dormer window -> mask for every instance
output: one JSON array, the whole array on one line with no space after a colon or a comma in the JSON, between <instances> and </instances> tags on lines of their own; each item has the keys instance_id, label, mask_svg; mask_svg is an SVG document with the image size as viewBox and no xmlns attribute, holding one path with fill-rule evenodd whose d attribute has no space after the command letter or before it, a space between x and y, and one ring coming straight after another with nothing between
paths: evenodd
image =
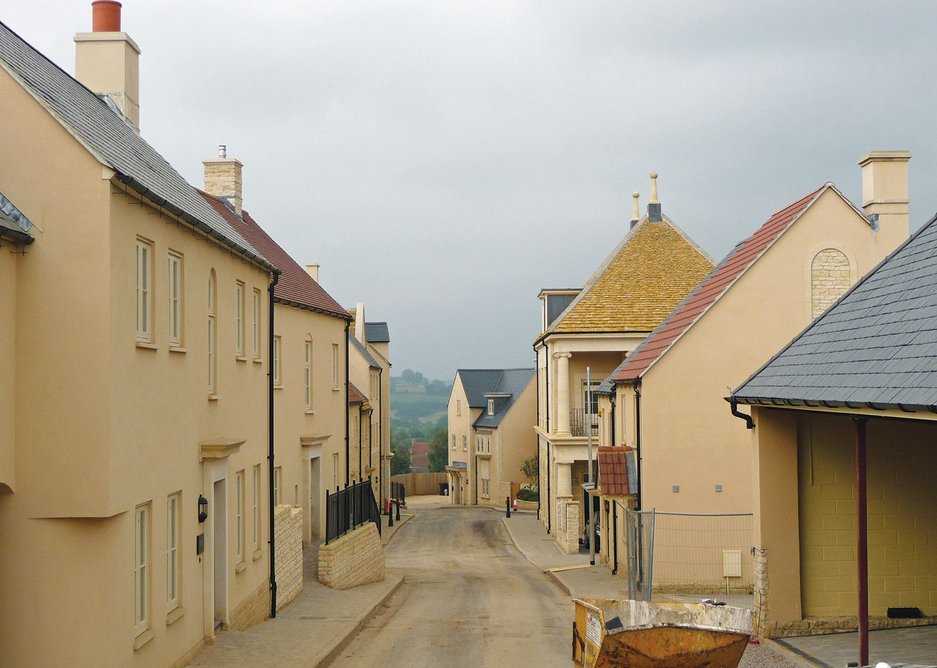
<instances>
[{"instance_id":1,"label":"dormer window","mask_svg":"<svg viewBox=\"0 0 937 668\"><path fill-rule=\"evenodd\" d=\"M487 402L487 414L490 416L494 415L494 400L492 399L488 399Z\"/></svg>"}]
</instances>

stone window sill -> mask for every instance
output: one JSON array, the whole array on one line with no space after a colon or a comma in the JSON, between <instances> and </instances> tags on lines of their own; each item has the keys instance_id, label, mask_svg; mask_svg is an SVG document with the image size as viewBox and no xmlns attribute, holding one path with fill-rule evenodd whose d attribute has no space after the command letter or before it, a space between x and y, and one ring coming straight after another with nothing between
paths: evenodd
<instances>
[{"instance_id":1,"label":"stone window sill","mask_svg":"<svg viewBox=\"0 0 937 668\"><path fill-rule=\"evenodd\" d=\"M254 364L262 364L263 360L260 358L255 358L252 360Z\"/></svg>"},{"instance_id":2,"label":"stone window sill","mask_svg":"<svg viewBox=\"0 0 937 668\"><path fill-rule=\"evenodd\" d=\"M247 360L247 358L245 356L241 355L237 355L235 359L239 362L246 362Z\"/></svg>"},{"instance_id":3,"label":"stone window sill","mask_svg":"<svg viewBox=\"0 0 937 668\"><path fill-rule=\"evenodd\" d=\"M235 565L235 573L237 574L241 573L247 569L248 565L247 561L242 561Z\"/></svg>"},{"instance_id":4,"label":"stone window sill","mask_svg":"<svg viewBox=\"0 0 937 668\"><path fill-rule=\"evenodd\" d=\"M315 414L315 410L313 409L306 409L305 412L306 415L313 415Z\"/></svg>"},{"instance_id":5,"label":"stone window sill","mask_svg":"<svg viewBox=\"0 0 937 668\"><path fill-rule=\"evenodd\" d=\"M159 346L156 344L150 342L137 340L136 343L136 347L140 349L151 350L159 350Z\"/></svg>"},{"instance_id":6,"label":"stone window sill","mask_svg":"<svg viewBox=\"0 0 937 668\"><path fill-rule=\"evenodd\" d=\"M186 348L182 347L175 346L171 346L167 349L172 353L181 353L183 354L188 352Z\"/></svg>"},{"instance_id":7,"label":"stone window sill","mask_svg":"<svg viewBox=\"0 0 937 668\"><path fill-rule=\"evenodd\" d=\"M219 399L219 395L215 394L209 394L208 396L208 400L211 401L218 401Z\"/></svg>"},{"instance_id":8,"label":"stone window sill","mask_svg":"<svg viewBox=\"0 0 937 668\"><path fill-rule=\"evenodd\" d=\"M263 551L262 549L258 549L253 552L252 557L252 561L256 561L260 559L263 555Z\"/></svg>"},{"instance_id":9,"label":"stone window sill","mask_svg":"<svg viewBox=\"0 0 937 668\"><path fill-rule=\"evenodd\" d=\"M168 627L183 617L185 612L183 606L178 606L172 610L167 613L166 620L166 624Z\"/></svg>"},{"instance_id":10,"label":"stone window sill","mask_svg":"<svg viewBox=\"0 0 937 668\"><path fill-rule=\"evenodd\" d=\"M134 651L139 650L152 640L155 636L152 630L148 628L140 633L135 637L133 647Z\"/></svg>"}]
</instances>

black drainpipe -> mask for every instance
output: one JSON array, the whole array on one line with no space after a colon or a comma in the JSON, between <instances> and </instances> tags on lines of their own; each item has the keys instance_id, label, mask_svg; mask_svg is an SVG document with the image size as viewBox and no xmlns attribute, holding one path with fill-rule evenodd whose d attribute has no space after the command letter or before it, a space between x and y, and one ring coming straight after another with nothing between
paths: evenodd
<instances>
[{"instance_id":1,"label":"black drainpipe","mask_svg":"<svg viewBox=\"0 0 937 668\"><path fill-rule=\"evenodd\" d=\"M350 420L349 401L350 397L349 390L349 351L350 321L346 320L345 333L345 431L345 459L346 463L345 470L345 486L349 486L350 474L350 447L349 443L350 439L349 431L350 427Z\"/></svg>"},{"instance_id":2,"label":"black drainpipe","mask_svg":"<svg viewBox=\"0 0 937 668\"><path fill-rule=\"evenodd\" d=\"M643 485L643 468L641 454L641 422L640 415L641 415L640 404L641 396L638 382L634 383L635 401L635 420L636 434L635 441L636 457L638 464L638 488L636 498L636 510L642 510L642 505L641 501Z\"/></svg>"},{"instance_id":3,"label":"black drainpipe","mask_svg":"<svg viewBox=\"0 0 937 668\"><path fill-rule=\"evenodd\" d=\"M537 511L537 519L541 519L541 497L540 493L541 487L540 472L541 468L540 445L540 437L538 433L537 440L537 462L538 466L537 471L538 502ZM539 355L535 355L536 385L537 390L536 395L536 414L538 418L538 427L539 425L540 406L539 397Z\"/></svg>"},{"instance_id":4,"label":"black drainpipe","mask_svg":"<svg viewBox=\"0 0 937 668\"><path fill-rule=\"evenodd\" d=\"M358 445L359 455L359 468L358 472L359 476L358 479L359 481L363 480L363 427L362 422L365 412L359 409L359 415L358 419L359 423L358 427L359 435Z\"/></svg>"},{"instance_id":5,"label":"black drainpipe","mask_svg":"<svg viewBox=\"0 0 937 668\"><path fill-rule=\"evenodd\" d=\"M610 398L610 403L611 407L610 412L610 445L613 446L616 444L615 431L616 404L615 395L615 386L613 386L613 392Z\"/></svg>"},{"instance_id":6,"label":"black drainpipe","mask_svg":"<svg viewBox=\"0 0 937 668\"><path fill-rule=\"evenodd\" d=\"M755 428L755 424L752 417L739 411L737 401L728 398L726 399L730 404L731 410L731 414L736 417L742 419L746 422L746 429L751 430Z\"/></svg>"},{"instance_id":7,"label":"black drainpipe","mask_svg":"<svg viewBox=\"0 0 937 668\"><path fill-rule=\"evenodd\" d=\"M612 572L613 575L617 575L618 567L618 553L617 530L617 502L612 501L612 518L613 530L614 564Z\"/></svg>"},{"instance_id":8,"label":"black drainpipe","mask_svg":"<svg viewBox=\"0 0 937 668\"><path fill-rule=\"evenodd\" d=\"M368 416L369 438L369 468L373 471L373 416L373 408L370 408Z\"/></svg>"},{"instance_id":9,"label":"black drainpipe","mask_svg":"<svg viewBox=\"0 0 937 668\"><path fill-rule=\"evenodd\" d=\"M271 597L271 604L270 617L275 619L277 610L277 590L275 560L275 509L274 486L275 449L274 434L274 371L273 367L274 359L274 313L275 287L278 282L280 271L274 271L268 288L269 308L268 365L268 465L269 515L269 582Z\"/></svg>"},{"instance_id":10,"label":"black drainpipe","mask_svg":"<svg viewBox=\"0 0 937 668\"><path fill-rule=\"evenodd\" d=\"M550 402L549 397L550 389L549 374L550 362L549 347L544 343L545 355L545 391L546 405L545 409L546 417L546 429L548 435L550 432ZM552 511L552 505L550 501L551 485L551 477L550 442L548 438L547 443L547 517L547 532L549 535L551 531Z\"/></svg>"},{"instance_id":11,"label":"black drainpipe","mask_svg":"<svg viewBox=\"0 0 937 668\"><path fill-rule=\"evenodd\" d=\"M384 424L383 417L384 412L383 399L383 387L382 382L383 366L379 370L379 435L379 457L378 480L378 491L379 495L378 504L383 503L384 496L383 479L383 428Z\"/></svg>"}]
</instances>

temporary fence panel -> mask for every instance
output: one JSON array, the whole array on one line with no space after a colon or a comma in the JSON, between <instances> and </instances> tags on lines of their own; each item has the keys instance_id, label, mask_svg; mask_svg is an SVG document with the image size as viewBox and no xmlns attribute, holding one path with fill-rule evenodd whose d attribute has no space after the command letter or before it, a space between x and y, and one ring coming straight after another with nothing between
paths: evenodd
<instances>
[{"instance_id":1,"label":"temporary fence panel","mask_svg":"<svg viewBox=\"0 0 937 668\"><path fill-rule=\"evenodd\" d=\"M655 511L635 511L624 509L627 551L626 556L626 563L629 598L635 600L648 601L652 600L653 571L654 565Z\"/></svg>"}]
</instances>

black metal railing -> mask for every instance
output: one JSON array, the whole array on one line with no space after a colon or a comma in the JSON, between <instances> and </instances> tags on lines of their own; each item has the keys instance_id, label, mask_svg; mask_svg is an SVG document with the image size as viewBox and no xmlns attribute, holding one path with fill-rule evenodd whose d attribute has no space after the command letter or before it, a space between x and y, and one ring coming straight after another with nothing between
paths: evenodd
<instances>
[{"instance_id":1,"label":"black metal railing","mask_svg":"<svg viewBox=\"0 0 937 668\"><path fill-rule=\"evenodd\" d=\"M366 523L373 521L381 533L381 514L375 499L372 485L370 479L358 482L333 492L326 491L326 543L337 538Z\"/></svg>"},{"instance_id":2,"label":"black metal railing","mask_svg":"<svg viewBox=\"0 0 937 668\"><path fill-rule=\"evenodd\" d=\"M587 424L591 423L593 436L598 436L599 428L599 417L597 413L590 414L586 414L584 409L576 409L570 410L570 431L572 436L586 436L588 433L587 428Z\"/></svg>"},{"instance_id":3,"label":"black metal railing","mask_svg":"<svg viewBox=\"0 0 937 668\"><path fill-rule=\"evenodd\" d=\"M391 498L395 499L402 505L406 505L406 493L404 484L401 482L395 482L391 481Z\"/></svg>"}]
</instances>

